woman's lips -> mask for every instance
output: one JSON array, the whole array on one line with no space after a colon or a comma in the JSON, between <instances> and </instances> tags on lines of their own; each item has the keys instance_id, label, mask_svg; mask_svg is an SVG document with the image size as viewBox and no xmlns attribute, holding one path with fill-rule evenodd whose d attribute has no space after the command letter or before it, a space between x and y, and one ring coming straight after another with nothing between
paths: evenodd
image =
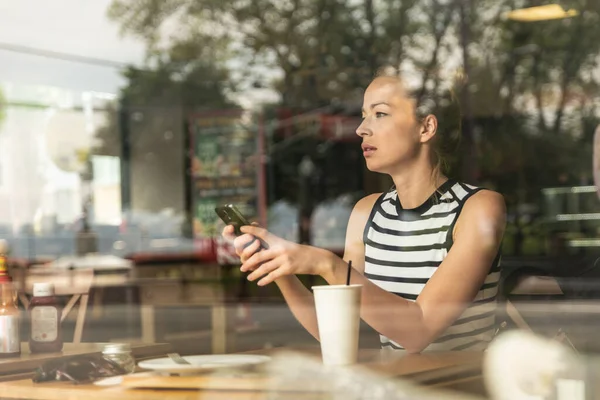
<instances>
[{"instance_id":1,"label":"woman's lips","mask_svg":"<svg viewBox=\"0 0 600 400\"><path fill-rule=\"evenodd\" d=\"M368 145L364 145L364 144L362 145L363 155L364 157L368 157L374 154L374 153L377 149L376 147Z\"/></svg>"}]
</instances>

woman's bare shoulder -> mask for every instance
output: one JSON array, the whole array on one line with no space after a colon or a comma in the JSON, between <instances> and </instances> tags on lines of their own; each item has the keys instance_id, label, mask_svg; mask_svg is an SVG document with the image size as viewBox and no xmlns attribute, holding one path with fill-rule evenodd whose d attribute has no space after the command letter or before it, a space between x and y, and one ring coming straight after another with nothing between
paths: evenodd
<instances>
[{"instance_id":1,"label":"woman's bare shoulder","mask_svg":"<svg viewBox=\"0 0 600 400\"><path fill-rule=\"evenodd\" d=\"M495 215L502 214L506 211L505 202L503 195L495 191L487 189L483 189L475 193L465 202L464 209L467 210L472 210L472 212L482 213L490 216Z\"/></svg>"},{"instance_id":2,"label":"woman's bare shoulder","mask_svg":"<svg viewBox=\"0 0 600 400\"><path fill-rule=\"evenodd\" d=\"M351 214L348 227L349 231L358 232L360 233L360 237L362 238L362 233L373 208L377 200L381 195L381 193L375 193L364 197L357 202L354 207Z\"/></svg>"},{"instance_id":3,"label":"woman's bare shoulder","mask_svg":"<svg viewBox=\"0 0 600 400\"><path fill-rule=\"evenodd\" d=\"M353 212L360 213L366 213L364 212L370 213L377 200L383 193L375 193L366 196L362 198L358 201L354 207Z\"/></svg>"},{"instance_id":4,"label":"woman's bare shoulder","mask_svg":"<svg viewBox=\"0 0 600 400\"><path fill-rule=\"evenodd\" d=\"M479 191L471 196L465 203L457 224L456 231L460 231L459 226L470 226L474 229L497 232L499 238L501 238L506 224L506 207L504 198L500 193L486 189Z\"/></svg>"}]
</instances>

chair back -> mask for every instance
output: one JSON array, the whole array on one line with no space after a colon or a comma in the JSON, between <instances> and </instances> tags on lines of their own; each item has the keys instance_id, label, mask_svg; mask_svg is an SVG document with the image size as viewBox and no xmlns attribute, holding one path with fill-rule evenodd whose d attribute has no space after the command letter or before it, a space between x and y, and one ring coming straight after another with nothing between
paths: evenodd
<instances>
[{"instance_id":1,"label":"chair back","mask_svg":"<svg viewBox=\"0 0 600 400\"><path fill-rule=\"evenodd\" d=\"M91 269L75 270L63 270L53 269L49 270L42 267L28 269L24 276L24 281L21 290L28 295L33 295L33 287L35 283L54 283L55 295L60 296L64 296L80 294L89 294L95 272Z\"/></svg>"}]
</instances>

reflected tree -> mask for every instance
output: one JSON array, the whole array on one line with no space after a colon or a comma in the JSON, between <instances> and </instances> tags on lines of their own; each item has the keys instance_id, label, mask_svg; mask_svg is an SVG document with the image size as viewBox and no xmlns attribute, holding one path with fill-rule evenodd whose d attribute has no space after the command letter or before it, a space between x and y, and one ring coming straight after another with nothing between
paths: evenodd
<instances>
[{"instance_id":1,"label":"reflected tree","mask_svg":"<svg viewBox=\"0 0 600 400\"><path fill-rule=\"evenodd\" d=\"M156 71L148 76L133 70L128 71L130 84L123 94L144 101L150 98L167 99L176 93L182 103L199 107L211 105L214 99L228 100L227 94L259 86L274 89L281 98L276 107L284 106L300 112L322 108L358 113L362 90L380 66L390 64L400 68L420 98L426 95L442 100L441 94L453 85L457 70L465 73L468 80L462 95L464 110L463 129L467 137L460 153L474 157L476 169L462 161L457 164L454 175L473 178L503 192L512 211L517 204L535 202L542 187L591 183L591 146L594 129L600 121L599 83L600 23L600 3L593 0L562 0L563 7L576 9L579 14L573 18L525 23L505 19L506 11L537 5L533 0L219 0L114 0L108 15L121 26L123 33L141 38L147 43L148 64ZM223 82L215 87L193 86L195 82L216 82ZM197 92L213 93L202 98ZM160 89L168 80L169 90Z\"/></svg>"},{"instance_id":2,"label":"reflected tree","mask_svg":"<svg viewBox=\"0 0 600 400\"><path fill-rule=\"evenodd\" d=\"M361 91L373 76L378 66L389 62L399 65L407 54L406 47L412 34L417 32L425 22L410 18L418 1L346 0L240 0L235 2L178 0L164 2L115 0L108 14L123 26L123 32L143 38L148 42L149 54L160 50L170 25L180 26L178 34L169 37L168 44L174 47L191 42L210 48L214 43L225 44L229 53L241 66L237 79L243 85L264 85L273 87L280 93L283 105L305 109L322 107L349 99L359 99Z\"/></svg>"},{"instance_id":3,"label":"reflected tree","mask_svg":"<svg viewBox=\"0 0 600 400\"><path fill-rule=\"evenodd\" d=\"M0 91L0 126L5 116L5 112L6 104L5 98L1 90Z\"/></svg>"},{"instance_id":4,"label":"reflected tree","mask_svg":"<svg viewBox=\"0 0 600 400\"><path fill-rule=\"evenodd\" d=\"M120 92L118 104L114 104L106 124L97 131L93 154L117 156L121 158L122 207L125 214L132 210L156 213L171 208L177 215L187 211L186 201L190 196L185 193L186 179L190 179L192 161L189 154L184 153L184 142L188 140L184 117L195 111L237 107L230 95L235 89L219 52L221 44L213 42L214 48L200 45L207 42L184 41L161 51L149 45L145 68L128 67L123 73L128 83ZM186 236L191 236L191 217L187 215L181 232Z\"/></svg>"},{"instance_id":5,"label":"reflected tree","mask_svg":"<svg viewBox=\"0 0 600 400\"><path fill-rule=\"evenodd\" d=\"M583 163L582 151L588 148L600 112L597 93L599 76L593 71L597 69L600 44L592 38L600 35L598 7L592 2L573 2L570 6L580 11L578 18L524 23L502 19L503 11L532 4L525 2L497 2L497 13L474 13L481 18L473 25L481 39L473 45L472 71L470 75L472 96L477 99L473 110L475 118L496 119L509 118L508 123L494 126L486 125L479 142L481 151L494 149L492 157L480 157L487 164L485 174L496 174L494 170L501 172L510 165L519 165L518 171L532 170L530 176L522 179L523 189L535 191L544 186L562 184L575 184L588 181L590 176L589 163ZM509 146L529 148L525 151L512 153ZM504 161L494 165L493 159ZM506 140L497 138L506 135ZM554 160L550 166L547 160ZM488 19L481 16L490 15Z\"/></svg>"},{"instance_id":6,"label":"reflected tree","mask_svg":"<svg viewBox=\"0 0 600 400\"><path fill-rule=\"evenodd\" d=\"M519 204L539 204L540 192L543 187L590 184L592 175L590 160L593 131L599 120L600 112L597 92L599 77L597 73L600 46L593 38L600 34L598 6L596 2L582 1L563 2L563 8L575 8L580 14L574 18L523 23L503 18L504 11L536 5L528 1L502 1L490 3L486 12L477 12L471 26L478 40L472 43L471 55L470 92L476 100L473 105L475 132L481 170L480 180L504 193L511 213L515 218L517 236L524 238L523 231L531 228L520 224ZM516 243L517 252L527 252L526 246ZM485 1L478 5L486 7Z\"/></svg>"},{"instance_id":7,"label":"reflected tree","mask_svg":"<svg viewBox=\"0 0 600 400\"><path fill-rule=\"evenodd\" d=\"M167 53L150 58L149 64L156 64L154 68L150 67L143 69L130 67L122 73L128 82L119 95L120 109L113 105L108 124L96 131L97 143L93 154L120 156L121 152L121 140L119 132L123 127L119 117L119 112L130 112L135 109L139 112L147 111L143 130L148 131L147 135L156 135L160 140L168 129L157 119L164 118L165 113L181 114L201 109L220 108L229 108L236 105L228 96L233 88L226 69L209 63L202 58L197 46L186 47L182 44L173 48ZM164 112L152 113L157 110ZM180 128L176 122L176 129Z\"/></svg>"},{"instance_id":8,"label":"reflected tree","mask_svg":"<svg viewBox=\"0 0 600 400\"><path fill-rule=\"evenodd\" d=\"M598 64L600 24L597 3L589 0L568 0L563 6L579 10L579 16L568 19L525 23L508 20L504 17L507 10L535 5L529 0L485 0L476 2L441 0L366 0L356 1L334 0L242 0L233 2L176 0L158 2L151 0L114 0L108 15L122 25L123 32L146 39L150 59L159 60L166 54L171 56L170 61L187 65L190 53L220 63L233 60L243 67L229 77L243 90L249 84L272 86L280 93L283 105L311 109L355 99L379 66L386 64L396 65L406 71L408 79L418 83L417 92L422 96L427 90L436 93L452 82L452 72L464 65L459 54L467 47L469 97L474 99L471 112L473 118L495 118L512 115L521 122L514 128L527 135L553 134L589 139L598 112L595 97L598 87L598 78L594 71ZM466 42L462 36L465 21L470 36ZM169 34L169 26L178 26L177 34ZM474 137L479 146L483 137Z\"/></svg>"}]
</instances>

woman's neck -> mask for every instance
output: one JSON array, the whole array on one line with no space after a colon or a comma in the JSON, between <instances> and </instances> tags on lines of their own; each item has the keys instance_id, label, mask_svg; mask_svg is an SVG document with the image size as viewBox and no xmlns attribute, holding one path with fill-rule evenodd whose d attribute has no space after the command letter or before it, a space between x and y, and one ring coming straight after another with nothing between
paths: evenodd
<instances>
[{"instance_id":1,"label":"woman's neck","mask_svg":"<svg viewBox=\"0 0 600 400\"><path fill-rule=\"evenodd\" d=\"M430 164L425 166L413 166L405 170L406 172L394 174L392 178L398 194L398 198L403 208L408 209L416 208L425 202L448 178L440 173L436 173L434 169Z\"/></svg>"}]
</instances>

